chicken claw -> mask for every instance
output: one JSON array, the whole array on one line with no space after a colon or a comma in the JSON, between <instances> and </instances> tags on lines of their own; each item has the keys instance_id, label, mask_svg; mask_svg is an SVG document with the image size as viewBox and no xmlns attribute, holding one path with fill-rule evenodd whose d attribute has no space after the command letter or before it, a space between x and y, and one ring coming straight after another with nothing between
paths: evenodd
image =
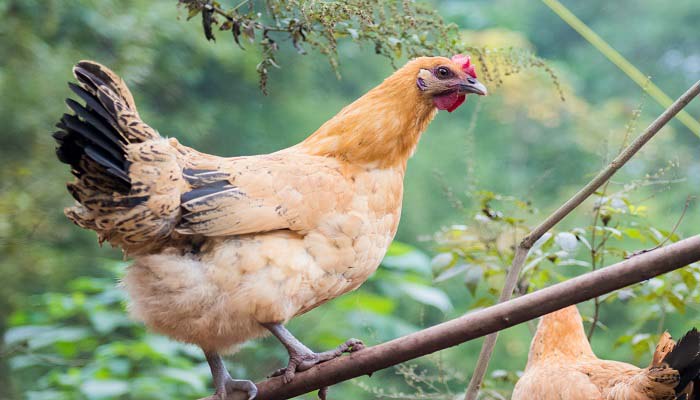
<instances>
[{"instance_id":1,"label":"chicken claw","mask_svg":"<svg viewBox=\"0 0 700 400\"><path fill-rule=\"evenodd\" d=\"M363 342L358 339L351 338L344 343L340 345L335 349L319 353L315 353L310 351L306 352L294 352L290 351L290 359L287 367L276 370L271 376L274 377L284 375L283 380L285 384L292 380L296 372L304 371L320 363L331 360L340 356L344 353L349 353L358 351L364 348Z\"/></svg>"},{"instance_id":2,"label":"chicken claw","mask_svg":"<svg viewBox=\"0 0 700 400\"><path fill-rule=\"evenodd\" d=\"M307 370L317 364L334 359L340 356L344 353L349 353L358 351L364 348L363 342L358 339L349 339L345 342L334 349L320 353L316 353L312 351L297 339L281 324L265 324L263 325L274 334L287 349L289 354L289 362L286 368L279 369L270 376L283 376L283 382L288 383L293 379L296 372ZM325 391L319 391L319 397L324 398Z\"/></svg>"},{"instance_id":3,"label":"chicken claw","mask_svg":"<svg viewBox=\"0 0 700 400\"><path fill-rule=\"evenodd\" d=\"M221 357L215 353L205 352L206 358L211 370L215 391L214 395L199 400L226 400L228 396L237 391L245 392L247 395L246 400L253 400L257 395L258 390L255 384L249 380L241 380L233 379L228 373Z\"/></svg>"}]
</instances>

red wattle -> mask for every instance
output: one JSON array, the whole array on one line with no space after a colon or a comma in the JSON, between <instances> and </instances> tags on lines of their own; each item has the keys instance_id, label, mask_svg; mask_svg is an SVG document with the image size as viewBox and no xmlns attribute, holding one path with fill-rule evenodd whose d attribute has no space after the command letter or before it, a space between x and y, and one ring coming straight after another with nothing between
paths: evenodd
<instances>
[{"instance_id":1,"label":"red wattle","mask_svg":"<svg viewBox=\"0 0 700 400\"><path fill-rule=\"evenodd\" d=\"M460 94L456 92L451 93L433 97L433 100L436 107L440 110L446 110L449 112L451 112L458 108L465 100L466 96L464 94Z\"/></svg>"}]
</instances>

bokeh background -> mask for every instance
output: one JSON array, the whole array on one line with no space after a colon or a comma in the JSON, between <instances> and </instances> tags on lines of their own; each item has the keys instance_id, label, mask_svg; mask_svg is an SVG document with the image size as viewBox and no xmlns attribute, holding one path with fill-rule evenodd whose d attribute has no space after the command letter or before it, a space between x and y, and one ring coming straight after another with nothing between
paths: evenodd
<instances>
[{"instance_id":1,"label":"bokeh background","mask_svg":"<svg viewBox=\"0 0 700 400\"><path fill-rule=\"evenodd\" d=\"M339 41L340 80L322 55L299 55L287 44L281 43L280 69L271 70L267 97L258 90L257 51L237 49L229 35L207 43L197 20L189 21L174 1L126 0L0 0L0 339L0 399L152 399L193 398L210 394L209 370L198 350L149 333L126 316L124 295L116 286L126 264L118 250L98 247L94 233L81 230L66 221L61 210L72 202L64 187L70 172L55 159L51 128L63 112L71 66L79 59L93 59L112 67L132 88L143 119L162 133L205 152L229 156L271 152L300 141L343 107L393 72L390 62L348 39ZM490 84L490 97L472 98L454 114L440 113L426 132L408 168L403 213L397 240L382 268L362 288L292 321L290 329L315 350L325 349L352 335L373 345L494 303L516 239L570 196L664 109L541 2L520 0L433 1L439 13L462 30L462 38L468 46L526 49L541 57L557 78L540 68L525 69ZM533 256L520 288L529 291L619 260L628 251L698 233L698 203L691 200L677 229L671 232L683 213L687 197L700 193L700 137L674 120L596 196L564 221ZM700 5L696 0L663 0L567 1L563 3L674 99L700 77L700 51L697 27ZM644 365L662 328L676 335L698 323L697 266L603 298L593 346L599 355ZM465 388L481 345L479 340L330 389L332 398L457 398ZM516 375L525 366L532 326L521 325L502 334L489 373L484 398L508 398ZM251 342L227 360L233 376L258 379L286 362L286 352L275 340ZM686 108L691 115L700 116L700 101ZM589 323L594 305L580 305ZM593 257L587 244L604 243Z\"/></svg>"}]
</instances>

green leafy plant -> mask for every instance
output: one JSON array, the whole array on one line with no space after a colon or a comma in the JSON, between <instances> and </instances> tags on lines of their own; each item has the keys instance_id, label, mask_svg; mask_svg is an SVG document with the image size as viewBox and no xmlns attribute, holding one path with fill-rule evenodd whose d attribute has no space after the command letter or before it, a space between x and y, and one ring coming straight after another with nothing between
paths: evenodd
<instances>
[{"instance_id":1,"label":"green leafy plant","mask_svg":"<svg viewBox=\"0 0 700 400\"><path fill-rule=\"evenodd\" d=\"M9 356L11 369L18 375L27 374L40 377L26 394L29 400L86 398L90 399L113 398L166 399L178 397L201 397L207 393L209 374L204 358L196 348L170 341L163 337L147 333L142 325L129 319L124 311L124 293L116 286L116 279L83 277L69 283L67 293L48 293L32 297L32 309L23 309L12 314L9 319L10 328L5 332L3 355ZM114 265L113 271L123 270L124 264Z\"/></svg>"}]
</instances>

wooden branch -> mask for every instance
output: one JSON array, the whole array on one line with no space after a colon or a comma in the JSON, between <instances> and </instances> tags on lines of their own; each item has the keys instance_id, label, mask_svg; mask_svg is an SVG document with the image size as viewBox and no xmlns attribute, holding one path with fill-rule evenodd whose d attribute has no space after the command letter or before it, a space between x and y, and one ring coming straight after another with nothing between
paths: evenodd
<instances>
[{"instance_id":1,"label":"wooden branch","mask_svg":"<svg viewBox=\"0 0 700 400\"><path fill-rule=\"evenodd\" d=\"M259 391L257 400L272 400L287 399L363 375L369 375L376 371L462 343L527 321L554 311L660 275L700 260L700 234L659 249L642 254L609 267L600 269L518 298L495 305L385 343L370 347L348 355L317 365L306 371L297 373L292 382L284 384L281 377L271 378L257 383ZM228 396L227 400L238 400L244 397L236 395Z\"/></svg>"},{"instance_id":2,"label":"wooden branch","mask_svg":"<svg viewBox=\"0 0 700 400\"><path fill-rule=\"evenodd\" d=\"M695 97L700 93L700 81L698 81L661 114L655 121L592 180L534 229L520 244L517 249L511 266L506 276L504 286L498 302L506 301L510 299L526 259L533 244L547 232L582 203L607 181L626 163L664 126L677 114ZM476 400L478 394L497 340L497 332L485 338L471 381L465 395L465 400Z\"/></svg>"}]
</instances>

